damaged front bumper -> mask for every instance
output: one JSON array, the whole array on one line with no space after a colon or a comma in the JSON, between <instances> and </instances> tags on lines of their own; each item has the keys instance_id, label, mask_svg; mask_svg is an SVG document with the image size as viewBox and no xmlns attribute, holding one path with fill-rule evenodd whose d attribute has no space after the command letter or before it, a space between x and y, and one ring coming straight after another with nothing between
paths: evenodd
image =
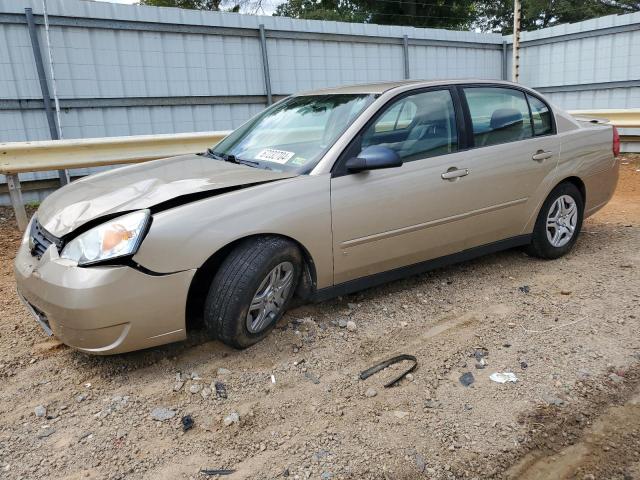
<instances>
[{"instance_id":1,"label":"damaged front bumper","mask_svg":"<svg viewBox=\"0 0 640 480\"><path fill-rule=\"evenodd\" d=\"M186 339L185 319L187 295L195 269L168 274L148 274L126 266L109 266L79 267L73 262L60 258L54 245L50 246L40 259L31 255L27 243L23 242L15 258L15 275L19 294L39 323L48 334L53 334L66 344L84 352L103 355L119 353L146 348Z\"/></svg>"}]
</instances>

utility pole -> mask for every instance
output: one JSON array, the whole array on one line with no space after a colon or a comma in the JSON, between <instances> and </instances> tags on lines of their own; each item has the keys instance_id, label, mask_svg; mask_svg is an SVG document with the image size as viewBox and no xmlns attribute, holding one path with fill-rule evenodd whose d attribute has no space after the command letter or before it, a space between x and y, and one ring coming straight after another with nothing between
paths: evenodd
<instances>
[{"instance_id":1,"label":"utility pole","mask_svg":"<svg viewBox=\"0 0 640 480\"><path fill-rule=\"evenodd\" d=\"M519 80L520 56L520 38L521 16L521 4L520 0L514 0L514 12L513 35L512 65L512 81L518 84Z\"/></svg>"}]
</instances>

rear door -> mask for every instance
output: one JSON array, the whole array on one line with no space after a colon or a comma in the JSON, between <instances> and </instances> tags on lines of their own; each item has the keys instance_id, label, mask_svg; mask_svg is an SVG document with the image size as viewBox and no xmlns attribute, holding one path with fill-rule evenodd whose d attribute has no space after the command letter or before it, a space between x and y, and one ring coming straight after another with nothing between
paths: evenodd
<instances>
[{"instance_id":1,"label":"rear door","mask_svg":"<svg viewBox=\"0 0 640 480\"><path fill-rule=\"evenodd\" d=\"M465 180L465 195L472 199L474 206L466 223L467 230L465 248L484 245L529 232L522 231L529 218L538 208L532 203L538 189L545 188L553 179L560 152L560 144L549 107L542 100L520 89L486 84L460 87L459 91L468 122L467 127L471 135L471 147L467 152L464 167L470 171Z\"/></svg>"}]
</instances>

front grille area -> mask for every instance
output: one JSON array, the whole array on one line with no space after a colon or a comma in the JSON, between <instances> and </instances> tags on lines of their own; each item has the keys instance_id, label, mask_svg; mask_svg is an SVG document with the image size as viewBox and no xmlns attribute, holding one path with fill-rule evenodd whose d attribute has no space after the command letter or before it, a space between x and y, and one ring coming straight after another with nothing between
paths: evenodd
<instances>
[{"instance_id":1,"label":"front grille area","mask_svg":"<svg viewBox=\"0 0 640 480\"><path fill-rule=\"evenodd\" d=\"M60 240L45 230L40 224L36 218L32 224L30 235L30 241L29 243L31 254L39 259L45 252L51 244L55 244L58 250L61 244Z\"/></svg>"}]
</instances>

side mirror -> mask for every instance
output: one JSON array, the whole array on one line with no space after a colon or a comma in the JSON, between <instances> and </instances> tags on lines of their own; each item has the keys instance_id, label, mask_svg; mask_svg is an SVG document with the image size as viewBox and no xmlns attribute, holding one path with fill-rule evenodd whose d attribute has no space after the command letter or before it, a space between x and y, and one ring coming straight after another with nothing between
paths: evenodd
<instances>
[{"instance_id":1,"label":"side mirror","mask_svg":"<svg viewBox=\"0 0 640 480\"><path fill-rule=\"evenodd\" d=\"M369 170L400 167L403 163L397 152L387 147L381 146L370 146L361 151L358 156L348 159L346 163L346 167L349 172L359 172Z\"/></svg>"}]
</instances>

